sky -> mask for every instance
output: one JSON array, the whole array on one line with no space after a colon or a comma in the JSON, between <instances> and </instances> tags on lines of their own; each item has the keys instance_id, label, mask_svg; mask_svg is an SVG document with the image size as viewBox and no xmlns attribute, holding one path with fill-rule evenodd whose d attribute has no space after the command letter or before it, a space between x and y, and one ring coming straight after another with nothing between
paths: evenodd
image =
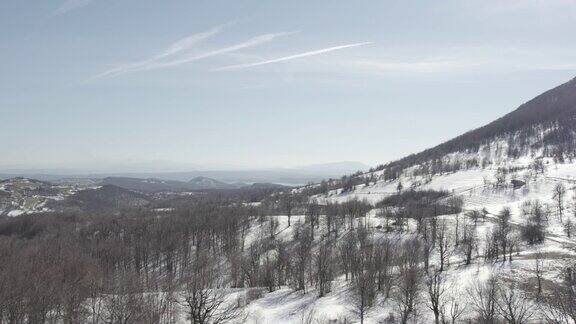
<instances>
[{"instance_id":1,"label":"sky","mask_svg":"<svg viewBox=\"0 0 576 324\"><path fill-rule=\"evenodd\" d=\"M216 167L284 167L340 161L358 161L374 166L428 148L493 120L544 91L576 76L576 0L445 0L441 1L247 0L1 0L0 11L0 168L45 168L128 163L165 162Z\"/></svg>"}]
</instances>

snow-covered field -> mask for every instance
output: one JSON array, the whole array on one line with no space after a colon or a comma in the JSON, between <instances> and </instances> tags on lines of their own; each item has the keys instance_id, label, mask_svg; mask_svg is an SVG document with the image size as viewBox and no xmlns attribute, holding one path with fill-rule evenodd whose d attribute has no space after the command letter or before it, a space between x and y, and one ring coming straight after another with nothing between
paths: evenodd
<instances>
[{"instance_id":1,"label":"snow-covered field","mask_svg":"<svg viewBox=\"0 0 576 324\"><path fill-rule=\"evenodd\" d=\"M547 239L545 243L537 247L523 247L520 252L514 254L512 262L486 262L479 256L468 266L463 264L462 257L455 254L450 258L450 265L445 272L446 276L446 297L461 300L463 305L467 303L467 310L461 318L461 322L474 319L474 310L469 301L468 291L477 283L488 279L491 274L498 274L500 278L505 278L516 285L529 284L534 280L535 253L543 255L544 280L559 281L561 277L558 265L576 256L576 242L565 237L563 241ZM332 283L332 291L322 298L318 298L318 292L312 286L304 293L287 287L283 287L271 293L264 292L261 298L251 301L243 310L238 322L249 323L360 323L353 306L354 295L348 282L341 275ZM398 304L392 299L384 299L380 296L363 323L397 323ZM423 296L418 311L418 323L433 323L433 313L426 307L427 300ZM289 239L293 226L288 229L286 216L278 216L280 223L278 239ZM266 232L266 224L253 226L247 242ZM489 219L478 226L478 236L482 237L485 232L494 225ZM396 236L410 236L411 234L386 233L377 230L375 235L382 237L391 235ZM372 216L369 221L372 227L380 225L383 220ZM303 216L292 216L293 222L303 221ZM247 293L249 289L234 293L235 296ZM540 323L543 319L534 317L532 323ZM443 216L446 220L454 219L454 215Z\"/></svg>"},{"instance_id":2,"label":"snow-covered field","mask_svg":"<svg viewBox=\"0 0 576 324\"><path fill-rule=\"evenodd\" d=\"M512 210L511 224L518 230L525 220L521 212L522 205L527 201L538 200L551 211L546 230L546 238L543 244L532 246L522 243L514 254L512 262L487 262L478 254L470 265L466 266L462 261L462 257L455 253L450 258L450 265L446 271L447 279L447 296L469 303L468 291L494 273L511 285L508 289L518 289L522 286L534 286L536 256L542 257L543 279L558 283L561 279L560 266L576 258L576 240L567 237L555 207L557 202L554 197L555 188L560 182L567 190L563 198L565 208L563 220L576 220L576 206L574 198L576 194L576 163L559 164L547 163L545 174L535 174L527 168L508 174L507 185L496 187L493 182L497 168L479 168L425 178L424 177L404 176L395 181L380 181L369 186L359 185L353 191L342 194L338 190L313 198L320 203L347 201L353 199L366 200L373 204L397 192L398 184L402 182L403 187L418 190L432 189L449 191L452 196L459 196L463 198L465 210L486 209L489 213L485 221L475 227L480 243L495 225L496 216L505 206ZM317 293L313 288L305 293L297 292L285 287L252 302L244 309L245 321L249 323L345 323L356 323L358 319L351 306L353 297L349 286L343 277L338 277L333 284L332 292L321 298L317 298ZM380 298L365 320L365 323L383 323L395 316L398 306L392 299L384 300ZM403 233L385 233L380 228L384 221L377 217L377 209L369 212L369 225L375 229L375 236L403 235L412 236L416 226L407 226L413 230ZM424 299L418 309L419 324L433 322L433 315ZM291 228L287 227L286 217L280 215L279 238L290 238ZM522 188L514 189L508 183L510 179L520 179L527 182ZM461 320L472 319L474 315L473 307L469 304L466 311ZM544 321L535 311L538 305L533 305L534 314L530 322L537 323ZM453 223L457 215L447 215L440 217ZM252 239L262 231L256 227L251 230ZM459 214L460 221L466 218L466 214ZM481 243L478 250L484 249ZM301 216L292 218L297 221Z\"/></svg>"}]
</instances>

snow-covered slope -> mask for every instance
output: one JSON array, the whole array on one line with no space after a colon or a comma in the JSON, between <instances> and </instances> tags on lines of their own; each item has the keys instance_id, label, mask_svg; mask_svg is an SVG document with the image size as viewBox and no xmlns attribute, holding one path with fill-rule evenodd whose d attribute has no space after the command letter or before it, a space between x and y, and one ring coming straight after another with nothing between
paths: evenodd
<instances>
[{"instance_id":1,"label":"snow-covered slope","mask_svg":"<svg viewBox=\"0 0 576 324\"><path fill-rule=\"evenodd\" d=\"M507 185L514 179L532 183L532 187L545 186L556 178L568 181L576 175L576 91L576 78L536 97L500 119L427 150L381 166L364 173L358 173L330 183L326 187L316 198L325 201L344 201L353 198L366 199L371 202L375 203L401 188L418 190L435 189L447 190L456 194L474 190L471 196L478 195L478 189L494 186L495 181L499 187ZM539 196L547 197L549 192L544 190L536 194L526 194L525 198Z\"/></svg>"},{"instance_id":2,"label":"snow-covered slope","mask_svg":"<svg viewBox=\"0 0 576 324\"><path fill-rule=\"evenodd\" d=\"M562 282L562 268L576 259L576 240L571 227L576 221L576 141L574 136L576 129L576 78L537 97L501 119L431 149L382 166L365 173L360 173L338 180L310 186L294 192L312 192L311 200L321 204L342 203L353 200L364 200L375 206L385 198L405 192L431 190L448 192L444 200L459 197L463 203L463 213L437 216L437 220L447 222L452 233L465 223L464 229L472 223L471 211L484 211L485 219L473 227L474 235L479 238L476 256L470 265L465 265L455 251L449 258L451 266L445 271L447 296L468 305L461 318L462 321L473 320L475 311L471 304L470 290L479 282L484 282L492 275L496 275L510 286L506 289L529 291L534 287L536 265L544 269L543 280L552 284ZM332 292L320 299L316 298L314 289L304 294L285 288L263 296L246 307L249 323L303 323L313 318L321 322L355 321L359 319L351 308L351 287L340 277L334 281ZM515 241L514 262L486 261L486 249L497 226L498 214L506 208L511 212L510 224ZM537 205L546 211L543 243L529 244L519 237L529 218L529 209ZM369 212L368 222L376 237L385 237L403 240L417 234L415 219L408 220L406 228L401 233L385 231L387 224L378 207ZM390 300L379 300L364 323L384 323L398 311L398 305ZM529 323L541 323L545 321L540 302L533 300L529 302L532 314ZM432 314L423 300L418 315L419 323L433 322Z\"/></svg>"}]
</instances>

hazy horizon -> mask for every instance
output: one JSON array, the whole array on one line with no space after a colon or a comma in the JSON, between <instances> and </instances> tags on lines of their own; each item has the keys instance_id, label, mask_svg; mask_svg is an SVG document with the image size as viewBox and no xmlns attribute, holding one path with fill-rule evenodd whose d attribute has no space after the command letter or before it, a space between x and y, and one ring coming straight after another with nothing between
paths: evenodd
<instances>
[{"instance_id":1,"label":"hazy horizon","mask_svg":"<svg viewBox=\"0 0 576 324\"><path fill-rule=\"evenodd\" d=\"M576 76L575 50L565 37L575 32L576 2L571 0L485 0L429 2L414 1L318 2L205 1L193 2L181 0L166 3L148 0L53 0L38 2L10 0L0 2L0 105L2 112L0 125L1 169L12 168L44 169L92 165L143 164L161 161L171 164L258 169L288 167L342 161L359 161L371 167L428 148L498 118L538 94Z\"/></svg>"},{"instance_id":2,"label":"hazy horizon","mask_svg":"<svg viewBox=\"0 0 576 324\"><path fill-rule=\"evenodd\" d=\"M374 166L355 161L342 161L312 164L300 164L288 166L280 166L258 167L247 165L236 165L216 164L206 165L187 163L181 163L170 161L114 161L116 162L98 163L87 163L47 165L43 167L38 167L22 165L0 166L0 174L30 174L75 175L123 174L170 173L203 172L252 171L279 171L318 170L320 175L321 174L331 170L347 170L351 172L367 170Z\"/></svg>"}]
</instances>

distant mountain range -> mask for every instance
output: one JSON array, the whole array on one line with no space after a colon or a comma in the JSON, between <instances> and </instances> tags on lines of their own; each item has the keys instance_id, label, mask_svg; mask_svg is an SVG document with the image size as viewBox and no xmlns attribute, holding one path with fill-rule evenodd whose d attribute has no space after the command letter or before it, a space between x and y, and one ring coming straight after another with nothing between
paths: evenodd
<instances>
[{"instance_id":1,"label":"distant mountain range","mask_svg":"<svg viewBox=\"0 0 576 324\"><path fill-rule=\"evenodd\" d=\"M349 174L358 171L366 171L369 167L359 162L335 162L337 163L318 164L292 168L279 168L244 170L210 170L204 169L188 171L150 171L130 172L126 171L112 172L104 172L75 169L13 169L0 171L0 179L6 179L16 177L27 177L46 181L59 182L71 179L91 179L98 180L112 178L126 178L121 181L137 186L137 181L131 181L127 178L150 179L160 188L165 185L172 186L183 186L183 190L196 190L192 188L210 189L204 187L211 186L218 189L238 187L239 184L266 183L275 183L295 186L320 181L327 178L338 178L345 174ZM161 183L155 180L184 182L188 184L176 183ZM212 179L202 185L206 178Z\"/></svg>"},{"instance_id":2,"label":"distant mountain range","mask_svg":"<svg viewBox=\"0 0 576 324\"><path fill-rule=\"evenodd\" d=\"M174 180L165 180L154 178L143 178L121 177L106 177L99 183L102 185L111 185L126 189L149 193L158 192L171 192L192 191L214 189L235 189L245 186L247 185L238 183L232 184L227 183L210 178L204 177L197 177L187 182Z\"/></svg>"},{"instance_id":3,"label":"distant mountain range","mask_svg":"<svg viewBox=\"0 0 576 324\"><path fill-rule=\"evenodd\" d=\"M288 187L279 184L265 183L242 184L240 183L230 184L204 177L198 177L186 182L182 181L164 180L149 178L145 179L122 177L109 177L101 180L89 179L64 179L58 183L54 183L33 179L17 177L4 180L0 180L0 216L18 216L24 214L60 211L113 212L130 209L153 208L154 203L168 202L168 205L181 201L185 204L189 197L214 193L231 197L242 197L248 199L255 199L275 190L281 190Z\"/></svg>"}]
</instances>

